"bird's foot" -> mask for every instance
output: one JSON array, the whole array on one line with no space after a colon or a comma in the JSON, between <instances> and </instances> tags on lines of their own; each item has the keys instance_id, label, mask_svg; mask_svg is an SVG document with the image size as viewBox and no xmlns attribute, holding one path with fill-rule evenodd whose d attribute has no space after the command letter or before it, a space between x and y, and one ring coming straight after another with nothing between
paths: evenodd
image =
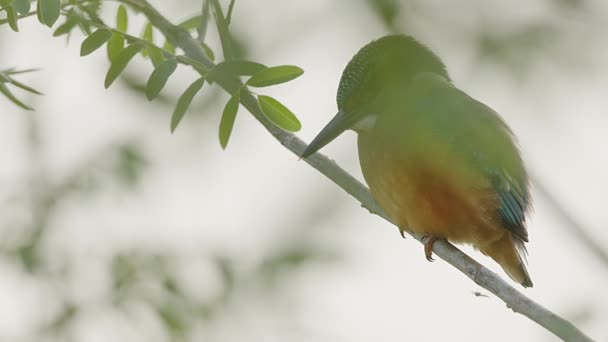
<instances>
[{"instance_id":1,"label":"bird's foot","mask_svg":"<svg viewBox=\"0 0 608 342\"><path fill-rule=\"evenodd\" d=\"M401 227L398 227L399 231L400 234L403 239L406 239L405 232L405 228Z\"/></svg>"},{"instance_id":2,"label":"bird's foot","mask_svg":"<svg viewBox=\"0 0 608 342\"><path fill-rule=\"evenodd\" d=\"M434 258L432 256L432 250L434 242L439 239L438 237L431 235L427 235L423 236L422 241L424 245L424 250L426 259L430 262L434 262Z\"/></svg>"}]
</instances>

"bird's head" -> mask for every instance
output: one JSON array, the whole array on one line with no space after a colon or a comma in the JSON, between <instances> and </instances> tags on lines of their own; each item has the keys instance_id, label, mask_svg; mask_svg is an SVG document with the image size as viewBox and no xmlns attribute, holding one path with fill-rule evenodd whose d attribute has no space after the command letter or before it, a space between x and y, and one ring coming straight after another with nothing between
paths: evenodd
<instances>
[{"instance_id":1,"label":"bird's head","mask_svg":"<svg viewBox=\"0 0 608 342\"><path fill-rule=\"evenodd\" d=\"M348 64L343 72L338 89L337 98L338 112L314 139L302 154L302 159L310 156L329 143L346 130L351 129L358 131L364 131L373 127L377 115L381 115L383 103L388 99L384 95L394 93L390 90L401 89L408 84L417 73L424 72L436 73L449 80L445 66L439 58L425 46L418 42L414 38L403 35L389 35L376 40L366 45L358 51Z\"/></svg>"}]
</instances>

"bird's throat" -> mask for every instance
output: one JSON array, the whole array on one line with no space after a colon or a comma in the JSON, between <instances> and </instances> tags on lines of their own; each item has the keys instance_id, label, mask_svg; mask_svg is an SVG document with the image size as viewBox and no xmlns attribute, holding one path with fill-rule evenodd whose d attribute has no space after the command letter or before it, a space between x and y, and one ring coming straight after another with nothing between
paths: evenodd
<instances>
[{"instance_id":1,"label":"bird's throat","mask_svg":"<svg viewBox=\"0 0 608 342\"><path fill-rule=\"evenodd\" d=\"M370 132L375 126L377 117L378 116L374 114L370 114L363 117L353 125L352 129L358 133L366 132Z\"/></svg>"}]
</instances>

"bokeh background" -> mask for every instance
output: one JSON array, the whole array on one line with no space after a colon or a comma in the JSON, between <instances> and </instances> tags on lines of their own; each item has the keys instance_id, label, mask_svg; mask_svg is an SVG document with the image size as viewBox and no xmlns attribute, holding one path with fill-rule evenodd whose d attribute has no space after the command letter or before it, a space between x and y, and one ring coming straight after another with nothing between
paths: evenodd
<instances>
[{"instance_id":1,"label":"bokeh background","mask_svg":"<svg viewBox=\"0 0 608 342\"><path fill-rule=\"evenodd\" d=\"M205 86L176 132L170 135L169 117L177 97L197 75L181 66L158 101L148 102L141 90L151 70L150 62L137 58L113 87L104 91L103 78L109 62L102 50L86 58L79 58L80 33L73 35L68 43L32 19L21 21L19 34L0 25L0 68L41 68L18 78L43 92L44 97L16 94L37 110L25 112L0 96L0 341L311 341L552 341L557 339L527 319L510 311L503 303L440 260L430 265L423 256L422 246L412 239L402 240L395 228L361 208L356 201L276 142L244 109L240 110L228 150L220 150L217 135L220 113L228 96L215 87ZM269 65L296 64L307 71L300 79L262 92L277 97L298 115L305 127L298 135L308 142L336 110L335 95L342 68L362 45L389 32L409 33L428 45L443 58L457 86L501 113L516 133L534 181L535 212L530 219L529 263L535 286L524 293L570 320L598 341L608 341L608 287L607 133L608 46L605 34L608 4L600 0L470 1L455 2L419 0L322 1L238 0L235 7L231 27L241 57ZM351 132L326 148L324 152L360 179L354 136ZM156 1L150 1L176 23L199 13L200 1ZM140 34L145 20L131 12L130 33ZM503 275L495 263L464 247L476 259ZM111 2L102 12L110 23L117 8ZM210 27L208 43L220 51L216 32Z\"/></svg>"}]
</instances>

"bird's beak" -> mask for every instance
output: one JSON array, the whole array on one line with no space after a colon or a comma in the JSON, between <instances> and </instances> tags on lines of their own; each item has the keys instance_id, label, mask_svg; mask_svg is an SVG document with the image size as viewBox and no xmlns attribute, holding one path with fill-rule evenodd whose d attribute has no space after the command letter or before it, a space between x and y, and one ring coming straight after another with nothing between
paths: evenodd
<instances>
[{"instance_id":1,"label":"bird's beak","mask_svg":"<svg viewBox=\"0 0 608 342\"><path fill-rule=\"evenodd\" d=\"M306 148L300 157L303 159L308 157L318 151L332 141L342 133L353 125L355 117L344 112L339 111L334 117L321 131Z\"/></svg>"}]
</instances>

